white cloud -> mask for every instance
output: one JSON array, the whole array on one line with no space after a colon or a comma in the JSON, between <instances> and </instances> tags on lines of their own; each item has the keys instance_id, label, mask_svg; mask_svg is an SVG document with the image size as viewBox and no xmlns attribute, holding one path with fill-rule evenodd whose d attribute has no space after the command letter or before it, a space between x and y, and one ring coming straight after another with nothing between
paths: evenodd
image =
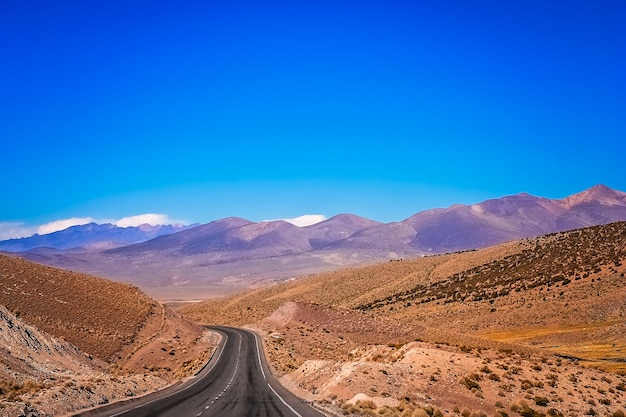
<instances>
[{"instance_id":1,"label":"white cloud","mask_svg":"<svg viewBox=\"0 0 626 417\"><path fill-rule=\"evenodd\" d=\"M172 224L173 222L169 219L167 215L163 214L148 213L134 216L126 217L113 222L116 226L120 227L124 227L139 226L144 224L148 224L154 226L159 225L163 225Z\"/></svg>"},{"instance_id":2,"label":"white cloud","mask_svg":"<svg viewBox=\"0 0 626 417\"><path fill-rule=\"evenodd\" d=\"M32 236L36 231L36 227L27 227L24 223L18 222L0 222L0 240L5 240Z\"/></svg>"},{"instance_id":3,"label":"white cloud","mask_svg":"<svg viewBox=\"0 0 626 417\"><path fill-rule=\"evenodd\" d=\"M326 216L319 214L310 214L304 215L294 218L286 219L280 219L297 226L302 227L309 226L318 223L327 219Z\"/></svg>"},{"instance_id":4,"label":"white cloud","mask_svg":"<svg viewBox=\"0 0 626 417\"><path fill-rule=\"evenodd\" d=\"M38 227L36 233L41 234L39 235L47 234L66 229L70 227L78 225L82 225L94 222L94 219L90 217L85 217L81 218L75 217L74 218L64 219L51 222L45 224Z\"/></svg>"}]
</instances>

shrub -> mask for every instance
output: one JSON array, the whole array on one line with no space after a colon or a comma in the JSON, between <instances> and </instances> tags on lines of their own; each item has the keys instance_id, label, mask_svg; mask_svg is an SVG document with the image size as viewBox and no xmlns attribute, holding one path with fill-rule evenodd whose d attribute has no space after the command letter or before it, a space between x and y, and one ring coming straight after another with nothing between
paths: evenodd
<instances>
[{"instance_id":1,"label":"shrub","mask_svg":"<svg viewBox=\"0 0 626 417\"><path fill-rule=\"evenodd\" d=\"M539 396L536 396L534 399L535 404L539 406L546 406L549 404L549 400L547 398Z\"/></svg>"},{"instance_id":2,"label":"shrub","mask_svg":"<svg viewBox=\"0 0 626 417\"><path fill-rule=\"evenodd\" d=\"M460 382L460 384L465 386L468 390L470 390L474 389L481 390L480 386L477 382L472 379L468 377L463 377Z\"/></svg>"},{"instance_id":3,"label":"shrub","mask_svg":"<svg viewBox=\"0 0 626 417\"><path fill-rule=\"evenodd\" d=\"M489 379L493 381L499 382L501 379L497 374L493 373L489 375L488 378Z\"/></svg>"},{"instance_id":4,"label":"shrub","mask_svg":"<svg viewBox=\"0 0 626 417\"><path fill-rule=\"evenodd\" d=\"M519 412L522 417L545 417L545 414L537 411L533 409L527 405L524 405L520 410Z\"/></svg>"}]
</instances>

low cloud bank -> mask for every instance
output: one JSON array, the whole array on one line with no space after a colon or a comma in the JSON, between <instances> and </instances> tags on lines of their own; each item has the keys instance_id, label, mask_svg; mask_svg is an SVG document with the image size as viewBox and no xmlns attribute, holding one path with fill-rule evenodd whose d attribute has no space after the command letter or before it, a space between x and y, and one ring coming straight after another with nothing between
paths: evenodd
<instances>
[{"instance_id":1,"label":"low cloud bank","mask_svg":"<svg viewBox=\"0 0 626 417\"><path fill-rule=\"evenodd\" d=\"M297 226L302 227L309 226L323 221L327 219L326 216L319 214L308 214L293 218L279 219L277 220L282 220ZM268 221L270 220L265 220Z\"/></svg>"},{"instance_id":2,"label":"low cloud bank","mask_svg":"<svg viewBox=\"0 0 626 417\"><path fill-rule=\"evenodd\" d=\"M6 240L16 238L28 237L36 233L37 227L27 227L24 223L18 222L0 222L0 240Z\"/></svg>"},{"instance_id":3,"label":"low cloud bank","mask_svg":"<svg viewBox=\"0 0 626 417\"><path fill-rule=\"evenodd\" d=\"M149 224L153 226L170 224L175 223L169 219L167 215L163 214L148 213L134 216L125 217L111 223L119 227L129 227L133 226L136 227L145 224Z\"/></svg>"},{"instance_id":4,"label":"low cloud bank","mask_svg":"<svg viewBox=\"0 0 626 417\"><path fill-rule=\"evenodd\" d=\"M73 226L82 225L94 222L94 219L90 217L85 217L81 218L73 217L75 218L64 219L51 222L42 225L37 228L37 233L41 235L47 234L66 229Z\"/></svg>"}]
</instances>

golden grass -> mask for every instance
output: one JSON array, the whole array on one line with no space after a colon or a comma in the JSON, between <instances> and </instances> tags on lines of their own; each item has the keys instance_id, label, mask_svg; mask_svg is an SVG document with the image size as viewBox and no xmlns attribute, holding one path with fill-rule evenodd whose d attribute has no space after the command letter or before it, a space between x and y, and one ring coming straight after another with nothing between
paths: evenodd
<instances>
[{"instance_id":1,"label":"golden grass","mask_svg":"<svg viewBox=\"0 0 626 417\"><path fill-rule=\"evenodd\" d=\"M567 357L578 358L582 366L596 368L611 372L626 372L626 342L619 333L614 333L616 337L611 337L601 340L594 341L593 334L598 330L610 330L623 322L613 321L596 322L567 326L556 326L525 328L495 332L484 331L475 335L490 340L515 344L522 343L531 344L539 340L559 341L564 335L569 340L585 340L584 342L564 343L555 345L548 343L543 345L542 349Z\"/></svg>"},{"instance_id":2,"label":"golden grass","mask_svg":"<svg viewBox=\"0 0 626 417\"><path fill-rule=\"evenodd\" d=\"M476 335L491 340L509 342L518 342L539 337L567 334L582 333L588 330L609 327L621 323L620 321L607 321L581 324L567 326L531 327L527 328L520 328L513 330L495 332L485 331L476 333Z\"/></svg>"}]
</instances>

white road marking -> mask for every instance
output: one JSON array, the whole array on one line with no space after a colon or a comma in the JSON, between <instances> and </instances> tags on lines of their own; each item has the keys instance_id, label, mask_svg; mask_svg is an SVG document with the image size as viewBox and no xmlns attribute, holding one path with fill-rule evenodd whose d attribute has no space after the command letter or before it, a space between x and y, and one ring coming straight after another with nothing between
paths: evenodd
<instances>
[{"instance_id":1,"label":"white road marking","mask_svg":"<svg viewBox=\"0 0 626 417\"><path fill-rule=\"evenodd\" d=\"M180 390L178 390L168 395L163 397L159 397L146 403L141 404L131 409L127 410L114 414L108 417L116 417L127 413L134 410L145 406L165 398L169 398L170 397L186 390L190 388L196 384L204 378L196 378L192 383ZM223 348L226 343L226 339L220 351L216 361L215 360L214 364L218 363L224 350ZM207 372L208 373L210 372L210 368ZM227 339L226 335L223 336Z\"/></svg>"},{"instance_id":2,"label":"white road marking","mask_svg":"<svg viewBox=\"0 0 626 417\"><path fill-rule=\"evenodd\" d=\"M266 376L262 365L260 352L259 347L259 341L257 336L255 332L252 332L255 338L257 353L259 364L264 380L266 380Z\"/></svg>"},{"instance_id":3,"label":"white road marking","mask_svg":"<svg viewBox=\"0 0 626 417\"><path fill-rule=\"evenodd\" d=\"M283 399L271 386L269 383L267 384L271 391L280 399L282 403L286 406L298 417L302 417L302 415L300 414Z\"/></svg>"},{"instance_id":4,"label":"white road marking","mask_svg":"<svg viewBox=\"0 0 626 417\"><path fill-rule=\"evenodd\" d=\"M273 388L268 382L267 384L270 389L279 399L284 405L298 417L302 417L302 415L300 414L280 396ZM267 379L262 365L260 352L259 345L259 340L257 334L254 332L252 332L255 338L256 345L257 351L257 356L259 363L260 369L265 381Z\"/></svg>"},{"instance_id":5,"label":"white road marking","mask_svg":"<svg viewBox=\"0 0 626 417\"><path fill-rule=\"evenodd\" d=\"M235 378L238 371L241 355L238 356L236 364L233 375L231 377L230 381L225 388L211 403L212 404L213 404L228 391L231 385ZM240 355L241 350L242 339L240 339L239 348L238 350ZM205 407L208 408L208 406Z\"/></svg>"}]
</instances>

